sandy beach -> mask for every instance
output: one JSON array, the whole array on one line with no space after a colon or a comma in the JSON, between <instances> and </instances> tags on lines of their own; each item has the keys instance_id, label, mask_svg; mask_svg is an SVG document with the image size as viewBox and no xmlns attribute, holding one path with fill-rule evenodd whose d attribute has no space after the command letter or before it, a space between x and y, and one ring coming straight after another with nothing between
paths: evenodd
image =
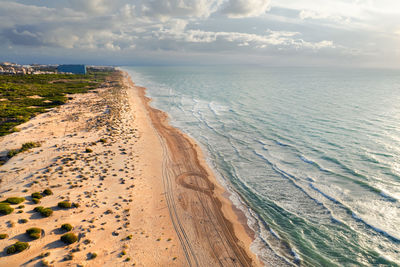
<instances>
[{"instance_id":1,"label":"sandy beach","mask_svg":"<svg viewBox=\"0 0 400 267\"><path fill-rule=\"evenodd\" d=\"M13 206L15 212L1 217L0 234L8 234L7 238L0 240L1 250L0 266L38 266L42 265L57 266L257 266L262 264L250 250L253 235L226 196L226 192L218 183L205 161L203 153L193 140L168 124L168 118L164 113L149 106L150 99L145 96L145 89L134 85L126 73L119 72L103 86L87 94L72 95L68 103L38 116L18 127L20 131L0 138L0 153L5 154L8 150L17 148L27 142L38 142L41 146L19 154L0 167L0 192L2 200L11 197L25 197L25 202ZM73 226L72 232L78 236L78 242L68 245L59 240L64 231L59 227L66 222ZM18 241L29 242L29 250L8 256L4 249ZM31 194L50 188L54 194L42 198L39 205L32 202ZM42 230L40 239L31 240L24 232L31 227L38 227ZM51 207L54 211L50 217L42 217L33 210L36 206ZM57 207L59 201L68 201L79 206L65 209Z\"/></svg>"}]
</instances>

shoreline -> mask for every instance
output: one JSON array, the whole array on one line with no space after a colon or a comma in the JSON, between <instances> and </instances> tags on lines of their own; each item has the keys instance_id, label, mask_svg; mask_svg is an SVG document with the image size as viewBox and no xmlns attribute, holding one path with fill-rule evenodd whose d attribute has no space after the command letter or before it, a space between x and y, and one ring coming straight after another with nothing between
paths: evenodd
<instances>
[{"instance_id":1,"label":"shoreline","mask_svg":"<svg viewBox=\"0 0 400 267\"><path fill-rule=\"evenodd\" d=\"M263 266L261 262L251 250L250 247L254 240L254 233L247 224L247 219L243 211L234 205L229 198L230 192L222 186L216 178L213 171L208 165L203 152L193 139L178 129L169 124L168 114L150 106L151 98L146 96L146 88L136 86L132 81L128 72L123 72L131 87L136 89L147 111L154 129L158 134L161 143L163 147L164 158L163 167L163 182L167 197L167 201L170 211L171 218L180 239L187 261L190 266L213 264L236 266ZM201 246L192 245L196 239L205 239ZM190 196L182 206L181 200L183 196ZM188 209L192 217L187 217ZM195 234L191 228L196 228ZM171 193L167 191L176 191Z\"/></svg>"}]
</instances>

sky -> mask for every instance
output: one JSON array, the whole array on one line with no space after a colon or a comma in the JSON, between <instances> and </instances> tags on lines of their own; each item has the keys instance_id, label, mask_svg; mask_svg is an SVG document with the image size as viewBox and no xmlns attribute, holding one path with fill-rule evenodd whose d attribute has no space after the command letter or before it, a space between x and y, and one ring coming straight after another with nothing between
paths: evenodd
<instances>
[{"instance_id":1,"label":"sky","mask_svg":"<svg viewBox=\"0 0 400 267\"><path fill-rule=\"evenodd\" d=\"M240 64L259 64L269 66L323 66L389 68L400 68L400 1L396 0L149 0L10 0L0 0L0 61L11 61L24 64L33 63L77 63L111 65Z\"/></svg>"}]
</instances>

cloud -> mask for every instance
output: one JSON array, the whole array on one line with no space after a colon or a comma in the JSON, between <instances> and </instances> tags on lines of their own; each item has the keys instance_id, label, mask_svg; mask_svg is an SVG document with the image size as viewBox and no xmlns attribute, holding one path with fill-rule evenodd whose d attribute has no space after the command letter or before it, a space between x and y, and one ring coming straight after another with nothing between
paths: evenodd
<instances>
[{"instance_id":1,"label":"cloud","mask_svg":"<svg viewBox=\"0 0 400 267\"><path fill-rule=\"evenodd\" d=\"M316 4L314 0L293 1L289 0L174 0L65 0L61 1L47 0L0 0L0 54L3 58L21 51L56 51L60 55L79 53L88 54L112 54L121 58L132 55L168 54L198 54L217 55L222 53L278 56L284 54L303 59L310 55L327 57L327 61L334 60L343 55L352 55L369 58L398 51L400 4L392 0L384 0L377 2L366 0L349 1L345 0L325 0L324 5Z\"/></svg>"},{"instance_id":2,"label":"cloud","mask_svg":"<svg viewBox=\"0 0 400 267\"><path fill-rule=\"evenodd\" d=\"M157 33L157 37L161 40L173 40L185 43L200 44L198 43L205 44L217 43L223 51L224 47L232 47L225 44L230 43L237 47L246 47L250 49L264 49L274 47L278 47L281 49L310 49L317 50L325 48L335 48L334 42L325 40L318 42L309 42L297 37L301 34L298 32L276 31L268 30L266 34L262 35L237 32L217 32L197 30L187 30L187 31L172 29L167 29Z\"/></svg>"},{"instance_id":3,"label":"cloud","mask_svg":"<svg viewBox=\"0 0 400 267\"><path fill-rule=\"evenodd\" d=\"M206 18L216 11L221 4L223 0L153 0L151 1L144 1L137 5L138 9L137 10L142 14L149 17L155 17L164 20L174 17L195 17Z\"/></svg>"},{"instance_id":4,"label":"cloud","mask_svg":"<svg viewBox=\"0 0 400 267\"><path fill-rule=\"evenodd\" d=\"M113 7L113 3L112 1L102 0L87 0L83 1L79 0L68 0L69 3L71 8L91 14L103 14L110 11Z\"/></svg>"},{"instance_id":5,"label":"cloud","mask_svg":"<svg viewBox=\"0 0 400 267\"><path fill-rule=\"evenodd\" d=\"M227 1L220 12L224 14L231 18L237 18L254 17L259 16L263 14L269 10L270 4L270 0L231 0Z\"/></svg>"}]
</instances>

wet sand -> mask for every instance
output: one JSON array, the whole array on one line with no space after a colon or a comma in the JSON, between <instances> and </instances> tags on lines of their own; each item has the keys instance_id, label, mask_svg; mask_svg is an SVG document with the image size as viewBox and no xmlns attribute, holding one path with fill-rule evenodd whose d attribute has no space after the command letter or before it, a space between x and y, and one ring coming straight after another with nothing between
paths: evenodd
<instances>
[{"instance_id":1,"label":"wet sand","mask_svg":"<svg viewBox=\"0 0 400 267\"><path fill-rule=\"evenodd\" d=\"M148 105L151 99L145 96L145 88L135 87L133 83L129 81L132 87L137 91L146 107L153 126L157 132L163 151L163 173L162 178L164 186L166 199L171 219L185 254L189 266L252 266L261 265L254 255L250 250L250 245L252 241L251 232L244 221L239 219L240 215L226 197L226 191L218 183L212 171L205 162L203 153L197 144L189 137L177 129L169 125L167 114Z\"/></svg>"}]
</instances>

